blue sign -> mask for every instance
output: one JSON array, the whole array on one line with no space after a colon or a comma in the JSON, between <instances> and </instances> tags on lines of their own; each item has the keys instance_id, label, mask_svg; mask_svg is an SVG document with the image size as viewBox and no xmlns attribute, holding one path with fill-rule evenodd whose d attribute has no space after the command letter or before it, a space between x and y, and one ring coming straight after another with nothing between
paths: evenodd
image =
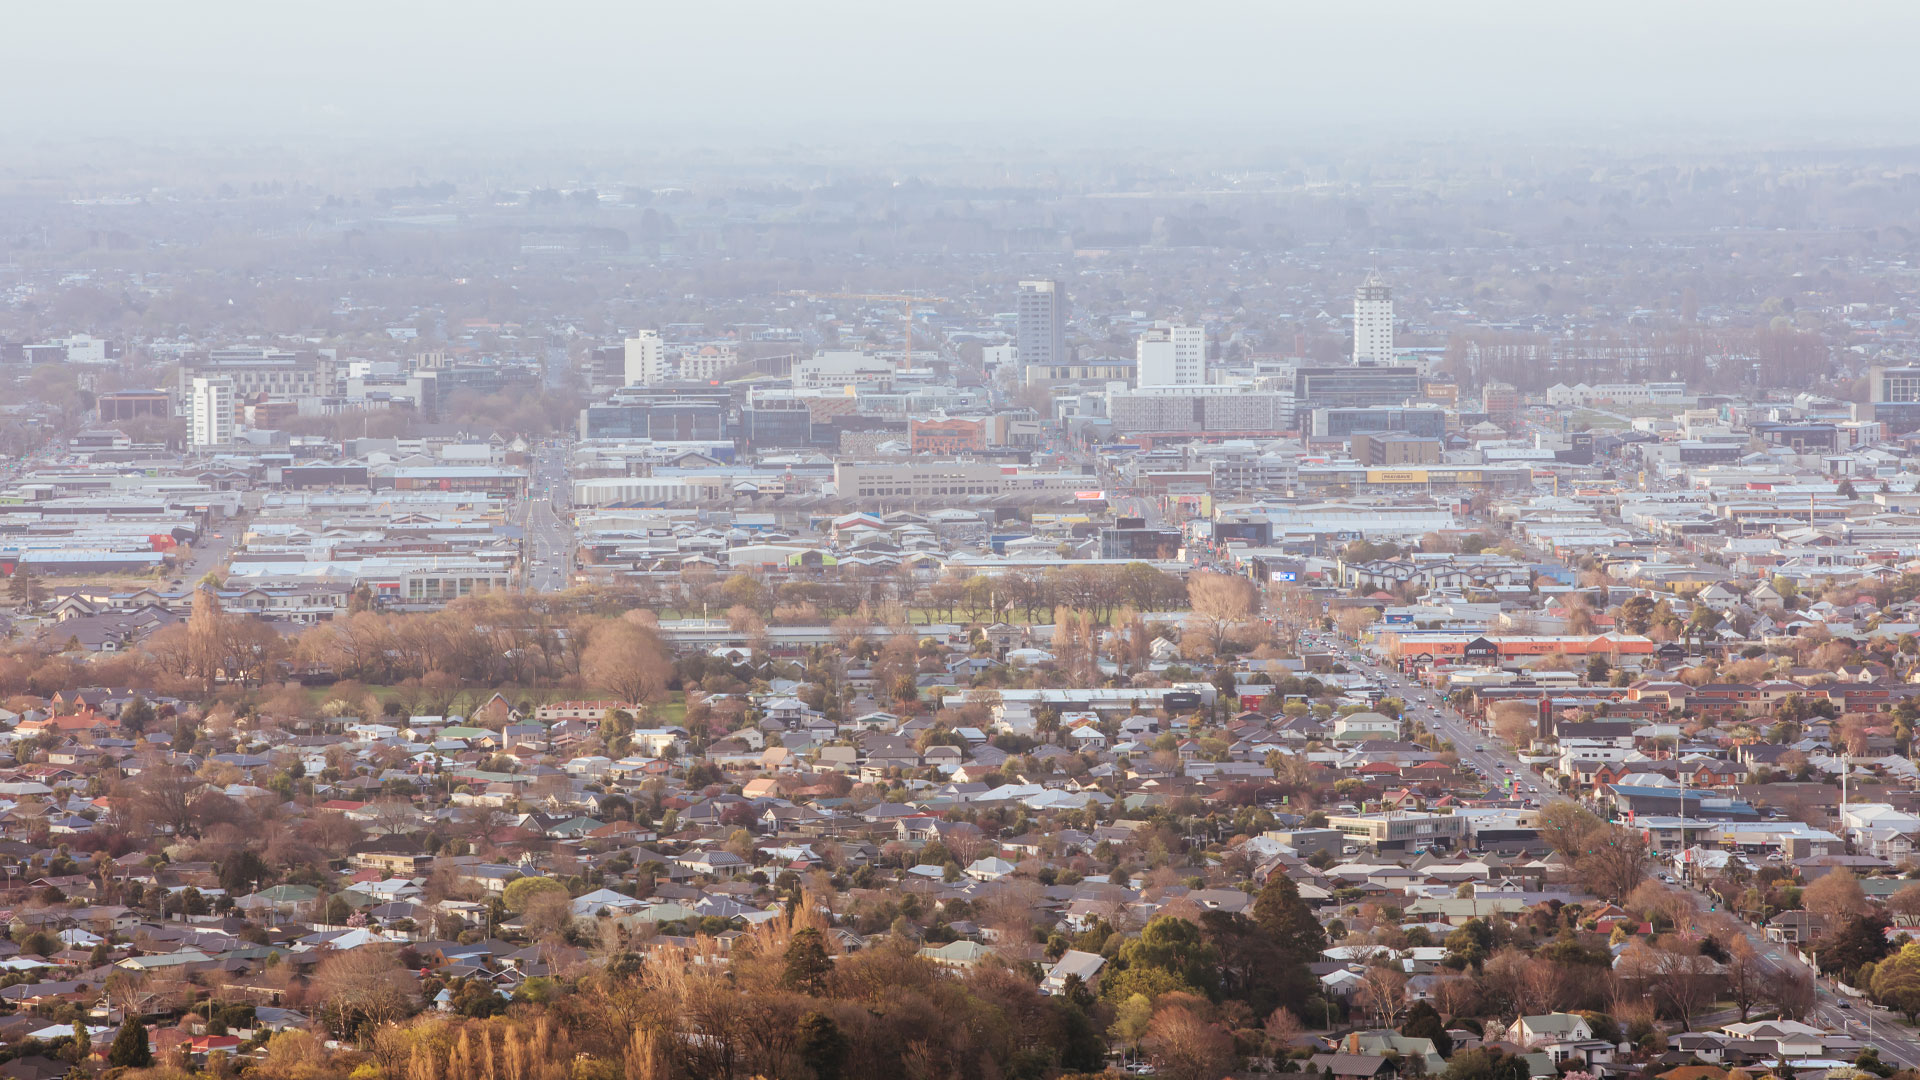
<instances>
[{"instance_id":1,"label":"blue sign","mask_svg":"<svg viewBox=\"0 0 1920 1080\"><path fill-rule=\"evenodd\" d=\"M1298 580L1298 574L1294 571L1280 571L1275 574L1278 580L1291 582Z\"/></svg>"}]
</instances>

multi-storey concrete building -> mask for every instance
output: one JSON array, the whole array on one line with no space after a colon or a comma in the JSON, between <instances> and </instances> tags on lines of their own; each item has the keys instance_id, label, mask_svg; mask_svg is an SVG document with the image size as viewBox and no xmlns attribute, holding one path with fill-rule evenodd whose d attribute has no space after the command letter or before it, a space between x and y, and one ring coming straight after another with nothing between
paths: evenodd
<instances>
[{"instance_id":1,"label":"multi-storey concrete building","mask_svg":"<svg viewBox=\"0 0 1920 1080\"><path fill-rule=\"evenodd\" d=\"M1139 386L1174 385L1194 385L1206 382L1205 333L1203 327L1161 323L1140 335L1135 344Z\"/></svg>"},{"instance_id":2,"label":"multi-storey concrete building","mask_svg":"<svg viewBox=\"0 0 1920 1080\"><path fill-rule=\"evenodd\" d=\"M1394 311L1390 289L1375 272L1369 276L1356 292L1354 311L1354 344L1353 357L1355 363L1391 364L1394 359L1393 347Z\"/></svg>"},{"instance_id":3,"label":"multi-storey concrete building","mask_svg":"<svg viewBox=\"0 0 1920 1080\"><path fill-rule=\"evenodd\" d=\"M795 388L828 389L858 386L891 387L896 373L894 365L882 358L853 350L823 350L795 365L792 381Z\"/></svg>"},{"instance_id":4,"label":"multi-storey concrete building","mask_svg":"<svg viewBox=\"0 0 1920 1080\"><path fill-rule=\"evenodd\" d=\"M1064 363L1069 360L1065 339L1067 296L1063 284L1053 280L1026 280L1019 283L1016 313L1016 343L1020 364L1048 366Z\"/></svg>"},{"instance_id":5,"label":"multi-storey concrete building","mask_svg":"<svg viewBox=\"0 0 1920 1080\"><path fill-rule=\"evenodd\" d=\"M624 383L629 386L648 386L664 380L666 376L666 355L664 343L658 331L643 329L625 341Z\"/></svg>"},{"instance_id":6,"label":"multi-storey concrete building","mask_svg":"<svg viewBox=\"0 0 1920 1080\"><path fill-rule=\"evenodd\" d=\"M1417 436L1402 432L1388 432L1356 435L1352 438L1352 455L1356 461L1366 465L1381 466L1438 464L1441 460L1443 447L1440 440Z\"/></svg>"},{"instance_id":7,"label":"multi-storey concrete building","mask_svg":"<svg viewBox=\"0 0 1920 1080\"><path fill-rule=\"evenodd\" d=\"M195 447L214 447L232 444L235 434L235 385L229 377L196 377L191 381L189 403L190 444Z\"/></svg>"},{"instance_id":8,"label":"multi-storey concrete building","mask_svg":"<svg viewBox=\"0 0 1920 1080\"><path fill-rule=\"evenodd\" d=\"M1109 395L1109 415L1117 432L1222 432L1261 433L1291 430L1294 413L1292 398L1282 393L1221 384L1145 387Z\"/></svg>"},{"instance_id":9,"label":"multi-storey concrete building","mask_svg":"<svg viewBox=\"0 0 1920 1080\"><path fill-rule=\"evenodd\" d=\"M203 357L190 359L180 365L177 386L177 400L182 408L190 408L193 383L196 378L228 379L237 400L249 400L264 394L269 398L294 402L302 414L319 414L326 398L334 392L332 365L328 359L320 356L301 356L291 352L262 347L239 347L213 350Z\"/></svg>"}]
</instances>

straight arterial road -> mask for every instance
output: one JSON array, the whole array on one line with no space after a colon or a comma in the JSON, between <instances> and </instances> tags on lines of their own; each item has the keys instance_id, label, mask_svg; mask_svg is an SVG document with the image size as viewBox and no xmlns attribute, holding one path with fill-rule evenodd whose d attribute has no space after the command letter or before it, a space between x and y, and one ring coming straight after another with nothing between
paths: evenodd
<instances>
[{"instance_id":1,"label":"straight arterial road","mask_svg":"<svg viewBox=\"0 0 1920 1080\"><path fill-rule=\"evenodd\" d=\"M1815 1002L1807 1021L1857 1038L1878 1051L1882 1060L1904 1068L1920 1068L1920 1036L1885 1010L1838 994L1787 946L1766 940L1760 930L1735 916L1736 925L1754 947L1769 984L1790 974L1811 978L1816 988ZM1535 774L1496 738L1481 733L1442 700L1431 695L1426 703L1414 700L1422 692L1397 672L1366 661L1357 665L1378 685L1395 692L1407 703L1409 714L1422 720L1429 729L1453 744L1462 762L1495 779L1508 775L1501 769L1510 769L1525 789ZM1547 795L1523 792L1521 798L1529 807L1544 807Z\"/></svg>"},{"instance_id":2,"label":"straight arterial road","mask_svg":"<svg viewBox=\"0 0 1920 1080\"><path fill-rule=\"evenodd\" d=\"M1526 791L1530 787L1537 787L1535 774L1497 739L1476 730L1439 695L1420 689L1416 683L1397 672L1370 662L1355 664L1376 684L1403 700L1407 718L1420 720L1431 731L1452 745L1461 762L1497 784L1514 777L1519 783L1518 801L1535 808L1543 806L1545 798L1541 793Z\"/></svg>"},{"instance_id":3,"label":"straight arterial road","mask_svg":"<svg viewBox=\"0 0 1920 1080\"><path fill-rule=\"evenodd\" d=\"M536 451L521 516L526 563L524 577L526 589L533 592L549 592L563 590L568 584L573 552L571 527L561 514L571 509L567 472L566 452L563 444L541 444Z\"/></svg>"}]
</instances>

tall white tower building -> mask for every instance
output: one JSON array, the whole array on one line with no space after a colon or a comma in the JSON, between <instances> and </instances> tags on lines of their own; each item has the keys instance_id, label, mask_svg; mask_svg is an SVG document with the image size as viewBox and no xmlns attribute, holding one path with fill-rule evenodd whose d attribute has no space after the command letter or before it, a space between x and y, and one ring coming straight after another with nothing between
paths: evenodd
<instances>
[{"instance_id":1,"label":"tall white tower building","mask_svg":"<svg viewBox=\"0 0 1920 1080\"><path fill-rule=\"evenodd\" d=\"M635 337L625 339L624 374L625 386L650 385L666 380L666 360L664 344L658 332L651 330L641 330Z\"/></svg>"},{"instance_id":2,"label":"tall white tower building","mask_svg":"<svg viewBox=\"0 0 1920 1080\"><path fill-rule=\"evenodd\" d=\"M1391 291L1376 272L1370 274L1356 292L1354 314L1354 363L1390 364L1394 361L1393 342L1394 315Z\"/></svg>"},{"instance_id":3,"label":"tall white tower building","mask_svg":"<svg viewBox=\"0 0 1920 1080\"><path fill-rule=\"evenodd\" d=\"M232 379L224 377L197 377L192 380L190 407L190 442L194 447L211 447L232 444L235 434L235 387Z\"/></svg>"},{"instance_id":4,"label":"tall white tower building","mask_svg":"<svg viewBox=\"0 0 1920 1080\"><path fill-rule=\"evenodd\" d=\"M1206 352L1204 327L1159 323L1140 336L1136 341L1137 386L1176 385L1198 385L1206 382Z\"/></svg>"}]
</instances>

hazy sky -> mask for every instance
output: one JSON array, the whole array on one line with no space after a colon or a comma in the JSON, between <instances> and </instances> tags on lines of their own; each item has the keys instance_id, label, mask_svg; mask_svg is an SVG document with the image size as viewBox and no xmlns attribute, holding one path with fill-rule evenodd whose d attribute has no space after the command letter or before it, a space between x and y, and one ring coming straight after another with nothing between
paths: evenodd
<instances>
[{"instance_id":1,"label":"hazy sky","mask_svg":"<svg viewBox=\"0 0 1920 1080\"><path fill-rule=\"evenodd\" d=\"M1528 132L1563 142L1647 132L1720 132L1742 139L1866 138L1905 143L1920 117L1920 88L1906 56L1920 27L1920 3L1847 0L1836 4L1670 0L1278 3L1195 0L969 0L947 3L847 0L633 0L611 3L384 0L264 3L255 0L7 4L0 24L0 136L415 134L546 130L574 134L670 134L716 142L739 136L842 140L868 133L991 131L1013 139L1246 139L1327 138L1349 125L1360 139Z\"/></svg>"}]
</instances>

